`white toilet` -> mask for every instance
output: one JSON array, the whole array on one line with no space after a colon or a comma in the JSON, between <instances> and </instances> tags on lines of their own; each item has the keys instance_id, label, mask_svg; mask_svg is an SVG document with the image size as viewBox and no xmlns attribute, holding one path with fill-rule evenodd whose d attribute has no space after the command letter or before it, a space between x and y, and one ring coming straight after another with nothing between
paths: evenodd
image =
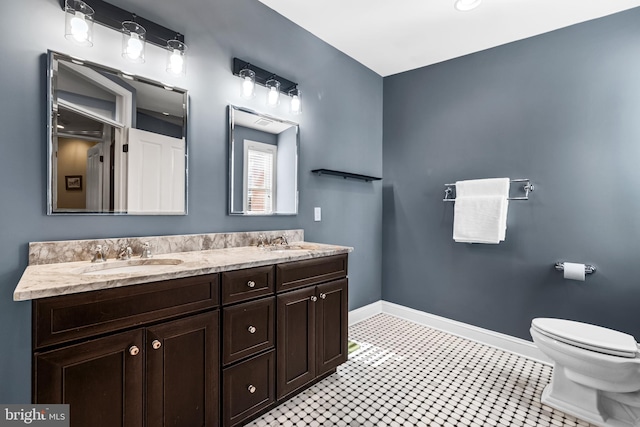
<instances>
[{"instance_id":1,"label":"white toilet","mask_svg":"<svg viewBox=\"0 0 640 427\"><path fill-rule=\"evenodd\" d=\"M593 325L568 320L548 318L537 318L532 320L530 332L534 342L540 350L554 362L552 381L545 389L542 395L542 403L595 425L605 427L640 427L640 350L633 336L617 331Z\"/></svg>"}]
</instances>

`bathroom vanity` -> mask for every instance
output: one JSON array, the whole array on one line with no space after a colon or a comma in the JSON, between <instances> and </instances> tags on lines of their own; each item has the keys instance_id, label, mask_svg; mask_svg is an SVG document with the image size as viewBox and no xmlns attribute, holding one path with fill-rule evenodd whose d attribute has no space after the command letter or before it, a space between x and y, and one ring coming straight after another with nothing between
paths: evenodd
<instances>
[{"instance_id":1,"label":"bathroom vanity","mask_svg":"<svg viewBox=\"0 0 640 427\"><path fill-rule=\"evenodd\" d=\"M264 248L245 246L154 255L154 260L171 259L173 263L119 273L117 263L113 268L93 269L88 261L47 264L28 267L14 295L14 299L33 299L33 403L70 403L72 426L233 426L245 423L335 371L347 359L347 336L348 254L352 248L295 241L288 245ZM57 271L48 287L41 279ZM245 242L256 237L245 232Z\"/></svg>"}]
</instances>

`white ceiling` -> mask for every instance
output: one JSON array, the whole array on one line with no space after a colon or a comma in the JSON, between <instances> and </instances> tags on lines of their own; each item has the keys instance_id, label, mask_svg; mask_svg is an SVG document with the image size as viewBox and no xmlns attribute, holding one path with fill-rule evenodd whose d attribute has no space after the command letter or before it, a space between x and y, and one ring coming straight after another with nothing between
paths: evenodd
<instances>
[{"instance_id":1,"label":"white ceiling","mask_svg":"<svg viewBox=\"0 0 640 427\"><path fill-rule=\"evenodd\" d=\"M640 0L483 0L479 7L471 11L459 12L453 8L454 0L258 0L382 76L390 75L425 66L554 30L628 9L640 6Z\"/></svg>"}]
</instances>

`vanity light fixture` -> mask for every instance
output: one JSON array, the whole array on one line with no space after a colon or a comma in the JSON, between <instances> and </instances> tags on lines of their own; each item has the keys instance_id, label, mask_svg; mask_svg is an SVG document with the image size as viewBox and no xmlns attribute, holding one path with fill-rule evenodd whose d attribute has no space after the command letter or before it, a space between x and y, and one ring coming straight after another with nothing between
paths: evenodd
<instances>
[{"instance_id":1,"label":"vanity light fixture","mask_svg":"<svg viewBox=\"0 0 640 427\"><path fill-rule=\"evenodd\" d=\"M300 89L296 86L289 91L291 98L290 106L290 110L292 114L298 115L302 113L301 94Z\"/></svg>"},{"instance_id":2,"label":"vanity light fixture","mask_svg":"<svg viewBox=\"0 0 640 427\"><path fill-rule=\"evenodd\" d=\"M184 36L175 31L138 16L102 0L58 0L65 13L65 37L78 44L89 46L93 46L92 29L94 21L123 34L122 51L122 56L131 61L140 63L144 62L145 48L147 42L168 50L173 56L169 54L167 61L167 71L175 75L185 75L185 58L186 48Z\"/></svg>"},{"instance_id":3,"label":"vanity light fixture","mask_svg":"<svg viewBox=\"0 0 640 427\"><path fill-rule=\"evenodd\" d=\"M301 98L297 83L282 77L238 58L234 58L232 71L234 75L238 76L242 79L241 86L241 96L246 99L252 99L255 95L255 88L256 84L263 86L267 88L266 101L267 105L271 107L277 106L280 102L280 95L284 94L291 97L291 114L300 114L302 110L301 107Z\"/></svg>"},{"instance_id":4,"label":"vanity light fixture","mask_svg":"<svg viewBox=\"0 0 640 427\"><path fill-rule=\"evenodd\" d=\"M126 59L132 62L141 63L145 63L145 46L146 32L145 28L135 22L136 17L134 14L133 21L126 21L122 23L122 56Z\"/></svg>"},{"instance_id":5,"label":"vanity light fixture","mask_svg":"<svg viewBox=\"0 0 640 427\"><path fill-rule=\"evenodd\" d=\"M187 46L177 38L179 35L174 39L167 41L167 71L172 74L177 75L186 75L186 56Z\"/></svg>"},{"instance_id":6,"label":"vanity light fixture","mask_svg":"<svg viewBox=\"0 0 640 427\"><path fill-rule=\"evenodd\" d=\"M268 89L267 98L267 106L272 107L276 107L280 102L280 82L274 78L277 76L273 75L270 79L266 81L265 85Z\"/></svg>"},{"instance_id":7,"label":"vanity light fixture","mask_svg":"<svg viewBox=\"0 0 640 427\"><path fill-rule=\"evenodd\" d=\"M482 0L456 0L454 4L454 7L459 11L469 11L479 6Z\"/></svg>"},{"instance_id":8,"label":"vanity light fixture","mask_svg":"<svg viewBox=\"0 0 640 427\"><path fill-rule=\"evenodd\" d=\"M92 46L93 42L92 31L93 25L94 9L82 0L66 0L63 7L65 11L65 37L77 44L84 46Z\"/></svg>"},{"instance_id":9,"label":"vanity light fixture","mask_svg":"<svg viewBox=\"0 0 640 427\"><path fill-rule=\"evenodd\" d=\"M247 64L247 66L241 70L238 75L242 79L241 88L241 94L242 98L249 99L255 97L255 83L256 81L255 76L255 72L249 68L251 64Z\"/></svg>"}]
</instances>

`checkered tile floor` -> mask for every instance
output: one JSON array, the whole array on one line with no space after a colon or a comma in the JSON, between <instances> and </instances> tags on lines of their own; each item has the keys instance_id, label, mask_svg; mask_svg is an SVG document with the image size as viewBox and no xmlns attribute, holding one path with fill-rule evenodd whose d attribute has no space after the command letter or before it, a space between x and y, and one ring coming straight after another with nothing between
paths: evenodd
<instances>
[{"instance_id":1,"label":"checkered tile floor","mask_svg":"<svg viewBox=\"0 0 640 427\"><path fill-rule=\"evenodd\" d=\"M249 424L257 427L357 426L478 427L497 426L502 427L525 426L591 426L585 422L541 404L540 395L551 378L551 367L490 347L385 314L380 314L350 327L349 338L360 344L360 349L350 355L349 361L338 368L337 372Z\"/></svg>"}]
</instances>

